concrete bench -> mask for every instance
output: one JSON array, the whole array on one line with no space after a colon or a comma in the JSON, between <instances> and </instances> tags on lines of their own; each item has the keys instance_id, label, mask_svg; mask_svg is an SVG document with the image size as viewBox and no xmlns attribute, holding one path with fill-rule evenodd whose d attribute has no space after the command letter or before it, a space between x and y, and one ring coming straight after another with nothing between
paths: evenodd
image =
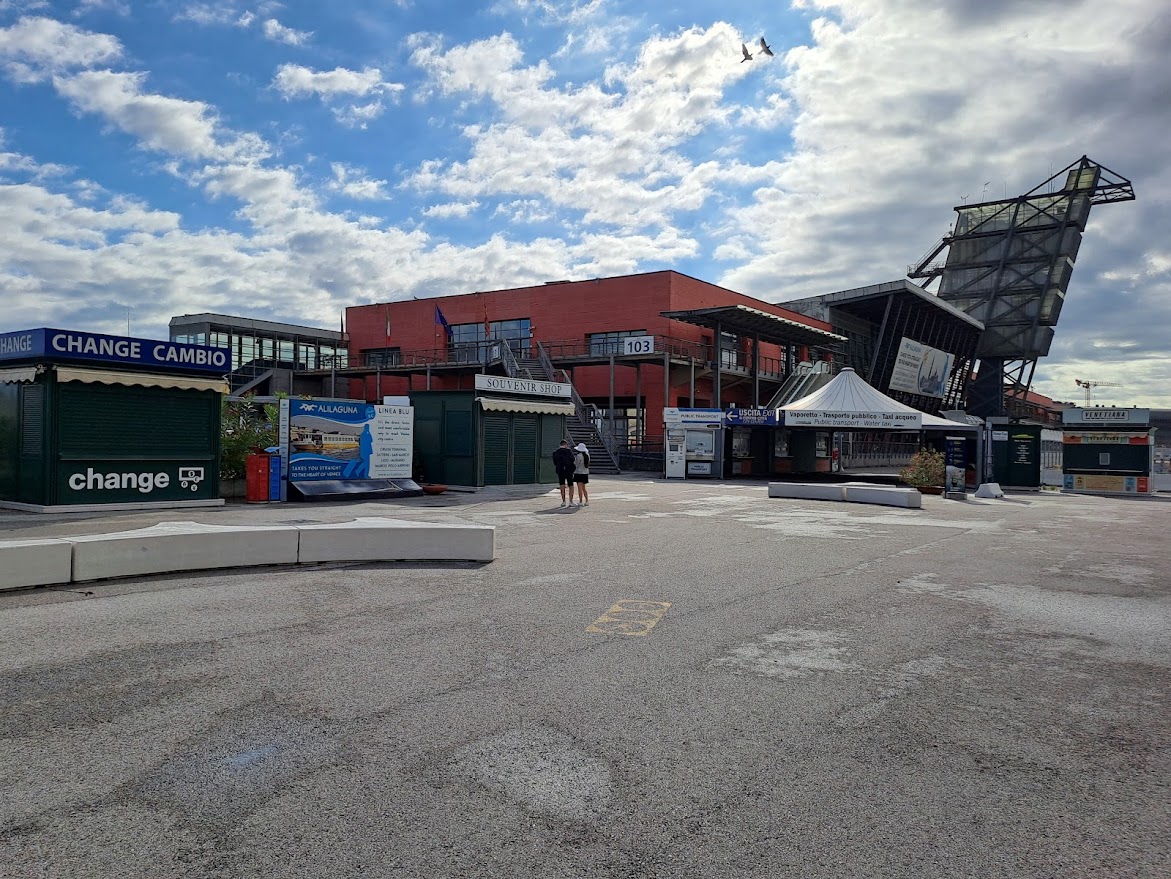
<instances>
[{"instance_id":1,"label":"concrete bench","mask_svg":"<svg viewBox=\"0 0 1171 879\"><path fill-rule=\"evenodd\" d=\"M922 496L920 492L913 488L899 486L883 486L867 484L845 484L845 499L849 502L883 505L895 507L918 509L922 508Z\"/></svg>"},{"instance_id":2,"label":"concrete bench","mask_svg":"<svg viewBox=\"0 0 1171 879\"><path fill-rule=\"evenodd\" d=\"M78 582L108 578L138 576L162 573L264 565L296 564L298 554L299 532L294 526L225 526L186 522L170 522L136 530L67 538L73 545L73 581Z\"/></svg>"},{"instance_id":3,"label":"concrete bench","mask_svg":"<svg viewBox=\"0 0 1171 879\"><path fill-rule=\"evenodd\" d=\"M0 540L0 591L36 586L70 584L72 572L72 545L69 540L59 539Z\"/></svg>"},{"instance_id":4,"label":"concrete bench","mask_svg":"<svg viewBox=\"0 0 1171 879\"><path fill-rule=\"evenodd\" d=\"M343 523L299 526L300 540L299 560L302 564L335 561L445 561L449 560L494 561L494 527L469 524L440 524L375 517L369 517Z\"/></svg>"},{"instance_id":5,"label":"concrete bench","mask_svg":"<svg viewBox=\"0 0 1171 879\"><path fill-rule=\"evenodd\" d=\"M770 482L768 488L768 497L773 498L781 498L815 500L825 500L842 501L846 499L844 485L833 483L806 483Z\"/></svg>"}]
</instances>

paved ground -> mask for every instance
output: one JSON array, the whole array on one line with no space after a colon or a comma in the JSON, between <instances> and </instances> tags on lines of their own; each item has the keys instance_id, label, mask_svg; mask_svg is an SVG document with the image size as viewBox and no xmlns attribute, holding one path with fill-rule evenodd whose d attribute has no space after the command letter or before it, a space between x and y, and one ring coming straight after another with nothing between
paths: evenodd
<instances>
[{"instance_id":1,"label":"paved ground","mask_svg":"<svg viewBox=\"0 0 1171 879\"><path fill-rule=\"evenodd\" d=\"M25 536L117 530L168 518L207 521L332 521L373 514L496 525L498 558L493 564L361 566L236 571L0 595L0 877L651 877L1166 877L1171 860L1170 503L1043 494L967 504L928 497L921 512L768 499L763 485L595 479L589 509L562 511L544 490L512 489L381 504L228 508L217 511L104 517L1 515L0 529ZM644 602L605 618L621 600Z\"/></svg>"}]
</instances>

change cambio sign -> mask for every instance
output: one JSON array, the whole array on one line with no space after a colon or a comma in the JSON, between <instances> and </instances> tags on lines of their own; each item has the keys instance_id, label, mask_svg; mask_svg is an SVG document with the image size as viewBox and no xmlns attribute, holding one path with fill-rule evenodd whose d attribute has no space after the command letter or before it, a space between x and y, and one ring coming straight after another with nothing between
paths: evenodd
<instances>
[{"instance_id":1,"label":"change cambio sign","mask_svg":"<svg viewBox=\"0 0 1171 879\"><path fill-rule=\"evenodd\" d=\"M220 376L230 371L230 351L225 348L44 328L0 334L0 361L45 360L73 360L146 367L157 370L207 373Z\"/></svg>"},{"instance_id":2,"label":"change cambio sign","mask_svg":"<svg viewBox=\"0 0 1171 879\"><path fill-rule=\"evenodd\" d=\"M218 485L206 464L141 461L97 462L75 463L60 469L58 480L58 497L62 503L128 503L150 501L200 500L218 496Z\"/></svg>"}]
</instances>

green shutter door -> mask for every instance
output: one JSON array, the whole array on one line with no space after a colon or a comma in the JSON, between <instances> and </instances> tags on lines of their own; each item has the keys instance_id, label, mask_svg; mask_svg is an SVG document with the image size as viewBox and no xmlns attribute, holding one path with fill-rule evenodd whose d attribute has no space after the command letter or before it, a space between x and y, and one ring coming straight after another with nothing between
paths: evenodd
<instances>
[{"instance_id":1,"label":"green shutter door","mask_svg":"<svg viewBox=\"0 0 1171 879\"><path fill-rule=\"evenodd\" d=\"M513 416L512 457L513 467L512 482L516 484L532 484L537 482L537 459L538 415L517 414Z\"/></svg>"},{"instance_id":2,"label":"green shutter door","mask_svg":"<svg viewBox=\"0 0 1171 879\"><path fill-rule=\"evenodd\" d=\"M485 413L483 418L484 440L483 450L484 460L484 485L502 485L508 483L510 440L510 421L508 415L501 413Z\"/></svg>"}]
</instances>

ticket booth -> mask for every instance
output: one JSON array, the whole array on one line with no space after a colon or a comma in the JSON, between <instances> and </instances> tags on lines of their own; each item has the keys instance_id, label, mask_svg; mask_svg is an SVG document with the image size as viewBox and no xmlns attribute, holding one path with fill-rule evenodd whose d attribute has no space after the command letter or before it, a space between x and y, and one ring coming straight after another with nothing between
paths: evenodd
<instances>
[{"instance_id":1,"label":"ticket booth","mask_svg":"<svg viewBox=\"0 0 1171 879\"><path fill-rule=\"evenodd\" d=\"M667 407L663 409L664 429L666 440L666 478L710 478L723 476L724 447L723 438L723 410Z\"/></svg>"},{"instance_id":2,"label":"ticket booth","mask_svg":"<svg viewBox=\"0 0 1171 879\"><path fill-rule=\"evenodd\" d=\"M1150 427L1150 409L1101 407L1077 408L1063 410L1063 491L1075 493L1122 495L1148 495L1154 493L1151 477L1154 461L1154 430Z\"/></svg>"},{"instance_id":3,"label":"ticket booth","mask_svg":"<svg viewBox=\"0 0 1171 879\"><path fill-rule=\"evenodd\" d=\"M206 506L223 505L219 495L220 418L221 395L228 391L229 351L221 348L44 328L0 334L0 506L34 511Z\"/></svg>"}]
</instances>

